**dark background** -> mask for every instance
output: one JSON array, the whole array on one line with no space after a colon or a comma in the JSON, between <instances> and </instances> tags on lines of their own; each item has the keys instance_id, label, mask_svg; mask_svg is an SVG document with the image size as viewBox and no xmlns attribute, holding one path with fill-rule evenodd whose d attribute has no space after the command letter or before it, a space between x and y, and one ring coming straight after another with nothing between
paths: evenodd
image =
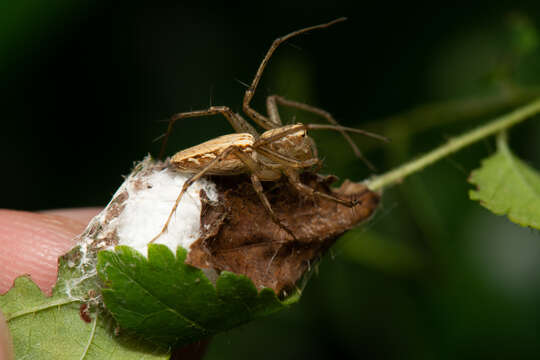
<instances>
[{"instance_id":1,"label":"dark background","mask_svg":"<svg viewBox=\"0 0 540 360\"><path fill-rule=\"evenodd\" d=\"M244 90L273 39L294 30L347 15L347 22L297 38L275 52L253 104L263 111L264 97L274 93L321 107L333 113L342 124L376 130L394 140L388 145L359 137L355 138L381 173L497 115L508 111L540 94L540 5L538 1L489 2L481 1L450 5L376 2L363 4L324 1L254 2L244 5L203 3L205 7L189 6L182 2L121 2L60 0L52 2L38 1L5 2L0 5L0 73L2 161L0 207L26 210L105 205L134 163L149 153L157 154L160 143L152 141L166 130L166 120L172 113L207 108L209 104L229 106L239 111ZM302 301L291 310L215 337L209 348L208 359L274 358L445 359L539 358L540 353L540 241L538 231L521 228L502 217L497 217L468 199L467 175L494 151L493 140L486 140L452 156L386 192L381 209L369 224L346 235L324 261L306 289ZM316 133L315 138L325 162L324 172L359 181L371 174L336 133ZM224 119L216 117L186 120L177 126L167 151L171 153L233 130ZM533 166L540 169L540 129L538 116L513 129L510 135L513 150ZM283 112L284 121L314 122L320 120L295 111Z\"/></svg>"}]
</instances>

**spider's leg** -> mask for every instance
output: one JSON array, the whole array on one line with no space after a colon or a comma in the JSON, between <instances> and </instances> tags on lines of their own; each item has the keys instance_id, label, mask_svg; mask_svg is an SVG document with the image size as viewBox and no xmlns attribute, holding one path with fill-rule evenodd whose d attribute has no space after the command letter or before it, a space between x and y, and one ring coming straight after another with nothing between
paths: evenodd
<instances>
[{"instance_id":1,"label":"spider's leg","mask_svg":"<svg viewBox=\"0 0 540 360\"><path fill-rule=\"evenodd\" d=\"M237 133L249 133L256 138L259 136L256 130L239 114L233 112L229 107L223 106L213 106L205 110L201 110L179 113L174 115L170 118L167 131L164 136L159 157L159 158L163 158L170 133L171 134L173 126L178 120L188 118L207 116L217 115L221 114L226 118Z\"/></svg>"},{"instance_id":2,"label":"spider's leg","mask_svg":"<svg viewBox=\"0 0 540 360\"><path fill-rule=\"evenodd\" d=\"M267 105L273 108L273 110L268 110L269 114L278 114L277 105L281 105L302 110L319 116L323 118L331 124L339 126L339 124L331 114L323 109L299 102L290 100L278 95L272 95L267 98ZM364 156L356 144L347 132L342 129L337 129L350 145L355 155L365 163L367 167L375 172L375 168L371 162L366 158Z\"/></svg>"},{"instance_id":3,"label":"spider's leg","mask_svg":"<svg viewBox=\"0 0 540 360\"><path fill-rule=\"evenodd\" d=\"M168 217L162 229L149 243L153 243L155 241L163 234L167 231L170 222L184 194L191 185L213 168L223 159L235 149L236 149L235 145L231 145L221 152L216 158L209 162L207 166L197 173L193 175L183 184L182 188Z\"/></svg>"},{"instance_id":4,"label":"spider's leg","mask_svg":"<svg viewBox=\"0 0 540 360\"><path fill-rule=\"evenodd\" d=\"M251 175L250 177L253 187L261 202L272 219L277 225L288 233L295 241L296 238L293 232L286 226L282 223L273 210L266 196L258 174L261 170L259 165L251 157L251 156L243 152L238 149L234 149L233 152L237 157L240 160L251 170Z\"/></svg>"},{"instance_id":5,"label":"spider's leg","mask_svg":"<svg viewBox=\"0 0 540 360\"><path fill-rule=\"evenodd\" d=\"M289 168L290 169L285 169L284 173L287 177L292 185L296 188L298 192L303 193L309 196L318 197L333 201L342 205L349 207L353 207L359 204L361 202L358 200L344 200L328 194L320 192L304 184L300 181L299 176L297 171Z\"/></svg>"},{"instance_id":6,"label":"spider's leg","mask_svg":"<svg viewBox=\"0 0 540 360\"><path fill-rule=\"evenodd\" d=\"M243 111L260 126L267 130L282 126L278 118L267 117L261 114L252 108L250 104L263 73L271 57L279 45L291 38L296 36L313 30L325 28L342 21L346 20L346 18L339 18L330 22L301 29L290 33L274 40L268 51L260 64L255 76L250 87L246 90L243 101Z\"/></svg>"}]
</instances>

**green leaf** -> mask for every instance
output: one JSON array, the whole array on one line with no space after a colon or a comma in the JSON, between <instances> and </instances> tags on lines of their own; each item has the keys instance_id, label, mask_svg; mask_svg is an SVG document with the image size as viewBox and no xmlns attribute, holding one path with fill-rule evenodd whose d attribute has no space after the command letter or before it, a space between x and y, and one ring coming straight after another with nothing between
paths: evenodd
<instances>
[{"instance_id":1,"label":"green leaf","mask_svg":"<svg viewBox=\"0 0 540 360\"><path fill-rule=\"evenodd\" d=\"M148 259L128 246L117 246L114 251L103 251L98 254L98 272L105 285L102 293L105 305L117 321L122 329L130 330L147 340L176 346L189 343L283 309L298 300L297 293L284 301L280 301L271 289L264 289L258 292L251 280L244 276L224 271L217 279L216 284L212 284L201 270L184 263L187 253L185 249L179 247L176 256L164 245L152 244L148 246Z\"/></svg>"},{"instance_id":2,"label":"green leaf","mask_svg":"<svg viewBox=\"0 0 540 360\"><path fill-rule=\"evenodd\" d=\"M13 338L15 354L17 359L61 359L65 360L74 359L168 359L169 355L161 348L155 345L142 344L122 335L114 336L114 320L94 310L89 314L92 320L89 324L80 317L80 301L67 295L66 289L72 286L81 274L74 268L70 268L65 261L61 261L59 271L59 279L51 297L45 296L37 286L28 277L23 276L16 279L14 287L4 295L0 296L0 308L6 317ZM76 282L80 290L90 286L87 284Z\"/></svg>"},{"instance_id":3,"label":"green leaf","mask_svg":"<svg viewBox=\"0 0 540 360\"><path fill-rule=\"evenodd\" d=\"M469 195L472 200L478 200L482 205L498 215L507 215L510 220L521 225L540 229L540 174L535 170L513 155L507 145L504 135L498 137L498 149L496 153L483 161L481 168L472 172L469 181L477 186L477 190L471 190Z\"/></svg>"}]
</instances>

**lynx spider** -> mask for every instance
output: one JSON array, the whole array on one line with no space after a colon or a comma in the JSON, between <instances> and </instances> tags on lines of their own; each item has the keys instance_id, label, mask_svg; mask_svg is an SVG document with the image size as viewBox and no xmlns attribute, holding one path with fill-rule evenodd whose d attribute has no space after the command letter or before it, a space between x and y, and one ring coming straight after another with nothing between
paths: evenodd
<instances>
[{"instance_id":1,"label":"lynx spider","mask_svg":"<svg viewBox=\"0 0 540 360\"><path fill-rule=\"evenodd\" d=\"M237 133L224 135L176 153L171 159L171 164L176 170L193 174L184 184L162 230L150 242L154 242L165 232L186 190L196 181L204 175L236 175L249 173L253 187L263 205L273 220L295 240L294 234L277 217L263 191L261 181L277 181L284 175L300 193L327 199L349 207L357 206L357 201L343 200L327 194L319 192L304 184L298 179L301 169L312 167L320 163L314 141L306 135L308 129L329 129L339 131L349 143L358 157L363 158L359 150L346 131L359 133L382 140L387 138L361 130L343 127L326 111L303 103L292 101L277 95L267 97L266 104L268 116L264 116L252 108L250 104L267 63L280 44L293 37L313 30L325 28L347 19L340 18L330 22L301 29L274 40L258 68L250 87L246 90L243 101L243 110L252 120L266 131L259 135L255 129L239 114L224 106L213 106L208 109L175 114L171 117L161 148L160 158L163 157L169 135L175 122L180 119L221 114L227 119ZM314 124L303 124L283 125L278 112L278 104L303 110L321 116L332 125Z\"/></svg>"}]
</instances>

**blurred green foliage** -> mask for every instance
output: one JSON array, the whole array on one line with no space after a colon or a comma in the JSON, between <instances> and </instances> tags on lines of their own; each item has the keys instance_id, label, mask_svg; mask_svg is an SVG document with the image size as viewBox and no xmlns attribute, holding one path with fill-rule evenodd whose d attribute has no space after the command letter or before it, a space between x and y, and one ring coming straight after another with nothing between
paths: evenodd
<instances>
[{"instance_id":1,"label":"blurred green foliage","mask_svg":"<svg viewBox=\"0 0 540 360\"><path fill-rule=\"evenodd\" d=\"M429 150L452 137L531 100L540 94L540 4L536 1L493 2L481 1L464 4L358 4L345 2L301 1L238 9L220 4L203 8L170 2L152 6L144 3L63 3L35 2L16 20L2 10L0 23L9 24L0 44L3 110L4 169L18 169L3 176L2 207L34 210L46 208L105 204L133 162L159 147L151 142L166 126L158 121L174 113L207 107L209 103L240 109L244 86L234 80L249 82L272 39L295 29L345 15L350 21L297 39L275 52L253 103L263 110L265 96L275 93L327 109L343 124L377 131L393 139L389 145L354 137L381 173ZM493 358L536 359L540 353L538 329L540 313L540 235L494 215L466 197L472 186L466 181L471 171L496 150L492 138L455 154L385 192L381 208L370 222L345 236L319 266L319 272L308 285L299 304L291 310L214 337L206 359L301 359L354 358L363 359L489 359ZM359 181L371 174L337 134L317 131L313 136L325 161L323 172ZM232 130L223 119L208 117L179 124L170 141L170 153ZM540 123L536 117L512 129L509 134L512 151L532 167L540 170ZM298 111L283 111L285 121L320 121ZM34 23L53 25L35 28Z\"/></svg>"}]
</instances>

